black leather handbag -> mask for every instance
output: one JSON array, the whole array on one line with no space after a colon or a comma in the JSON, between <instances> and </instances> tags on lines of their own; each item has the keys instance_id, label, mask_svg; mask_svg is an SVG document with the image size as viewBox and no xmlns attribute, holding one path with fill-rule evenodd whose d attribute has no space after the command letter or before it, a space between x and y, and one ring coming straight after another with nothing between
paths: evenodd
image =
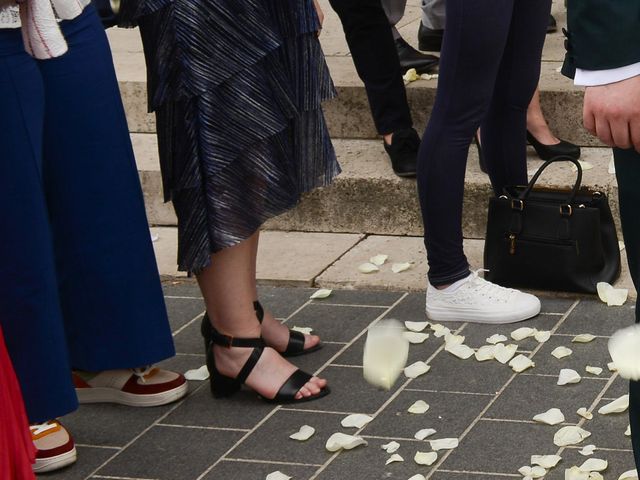
<instances>
[{"instance_id":1,"label":"black leather handbag","mask_svg":"<svg viewBox=\"0 0 640 480\"><path fill-rule=\"evenodd\" d=\"M526 186L506 187L502 196L490 198L484 256L485 267L488 271L484 276L490 281L508 287L518 287L547 290L596 293L596 283L601 281L611 283L620 275L620 252L614 220L605 193L581 187L582 169L580 163L569 157L556 157L544 163ZM553 189L536 187L536 183L543 172L551 163L570 160L577 168L577 179L572 189Z\"/></svg>"}]
</instances>

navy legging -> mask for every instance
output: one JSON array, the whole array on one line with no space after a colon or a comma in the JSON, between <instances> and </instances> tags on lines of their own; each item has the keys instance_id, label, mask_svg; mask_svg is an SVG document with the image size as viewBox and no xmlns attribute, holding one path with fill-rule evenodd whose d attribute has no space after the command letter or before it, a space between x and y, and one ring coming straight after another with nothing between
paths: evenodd
<instances>
[{"instance_id":1,"label":"navy legging","mask_svg":"<svg viewBox=\"0 0 640 480\"><path fill-rule=\"evenodd\" d=\"M499 194L505 185L526 183L526 112L539 78L541 56L552 0L446 0L447 18L439 72L438 89L432 114L424 135L419 153L418 186L425 231L425 242L429 265L429 282L439 287L469 276L469 266L463 250L462 211L466 162L471 139L478 128L482 125L482 142L486 164L494 191Z\"/></svg>"}]
</instances>

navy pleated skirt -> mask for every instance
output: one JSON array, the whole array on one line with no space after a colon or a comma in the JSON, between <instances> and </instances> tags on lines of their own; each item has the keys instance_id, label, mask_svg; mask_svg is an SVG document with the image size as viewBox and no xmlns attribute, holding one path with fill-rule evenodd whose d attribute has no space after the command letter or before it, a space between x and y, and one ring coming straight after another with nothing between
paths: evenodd
<instances>
[{"instance_id":1,"label":"navy pleated skirt","mask_svg":"<svg viewBox=\"0 0 640 480\"><path fill-rule=\"evenodd\" d=\"M160 157L166 200L172 200L179 220L179 269L197 272L209 266L211 254L241 242L253 234L264 221L295 206L302 193L330 183L339 170L321 108L321 102L334 96L335 92L316 33L319 26L312 0L127 0L123 5L122 17L125 24L139 24L146 56L150 110L156 112Z\"/></svg>"}]
</instances>

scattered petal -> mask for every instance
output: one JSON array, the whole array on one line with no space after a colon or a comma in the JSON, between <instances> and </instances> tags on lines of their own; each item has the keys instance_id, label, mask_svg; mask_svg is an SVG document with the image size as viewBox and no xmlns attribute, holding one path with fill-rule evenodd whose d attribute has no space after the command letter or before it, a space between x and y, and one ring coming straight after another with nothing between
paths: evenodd
<instances>
[{"instance_id":1,"label":"scattered petal","mask_svg":"<svg viewBox=\"0 0 640 480\"><path fill-rule=\"evenodd\" d=\"M301 441L305 441L315 434L315 428L308 425L304 425L300 427L299 431L289 436L290 439Z\"/></svg>"},{"instance_id":2,"label":"scattered petal","mask_svg":"<svg viewBox=\"0 0 640 480\"><path fill-rule=\"evenodd\" d=\"M410 262L405 262L403 263L394 263L391 268L392 272L395 273L400 273L409 269L413 266Z\"/></svg>"},{"instance_id":3,"label":"scattered petal","mask_svg":"<svg viewBox=\"0 0 640 480\"><path fill-rule=\"evenodd\" d=\"M382 449L391 454L395 452L399 449L400 445L399 443L395 441L391 441L391 442L382 445Z\"/></svg>"},{"instance_id":4,"label":"scattered petal","mask_svg":"<svg viewBox=\"0 0 640 480\"><path fill-rule=\"evenodd\" d=\"M420 78L415 68L410 68L412 69L407 70L403 77L404 82L409 83L417 80Z\"/></svg>"},{"instance_id":5,"label":"scattered petal","mask_svg":"<svg viewBox=\"0 0 640 480\"><path fill-rule=\"evenodd\" d=\"M612 154L608 167L608 173L610 174L614 174L615 176L616 171L615 166L615 162L613 154Z\"/></svg>"},{"instance_id":6,"label":"scattered petal","mask_svg":"<svg viewBox=\"0 0 640 480\"><path fill-rule=\"evenodd\" d=\"M511 367L513 371L519 373L524 371L535 366L535 363L531 359L524 355L520 354L514 358L509 362L509 366Z\"/></svg>"},{"instance_id":7,"label":"scattered petal","mask_svg":"<svg viewBox=\"0 0 640 480\"><path fill-rule=\"evenodd\" d=\"M557 455L531 455L531 465L538 465L546 469L550 469L556 467L560 461L561 457Z\"/></svg>"},{"instance_id":8,"label":"scattered petal","mask_svg":"<svg viewBox=\"0 0 640 480\"><path fill-rule=\"evenodd\" d=\"M582 168L583 171L593 169L593 165L590 162L586 161L578 160L579 163ZM576 172L577 171L577 167L574 165L571 166L572 171Z\"/></svg>"},{"instance_id":9,"label":"scattered petal","mask_svg":"<svg viewBox=\"0 0 640 480\"><path fill-rule=\"evenodd\" d=\"M421 332L426 329L429 325L429 322L421 322L405 321L404 324L407 329L414 332Z\"/></svg>"},{"instance_id":10,"label":"scattered petal","mask_svg":"<svg viewBox=\"0 0 640 480\"><path fill-rule=\"evenodd\" d=\"M494 334L486 339L486 342L490 344L494 345L498 343L504 342L508 340L506 336L499 334Z\"/></svg>"},{"instance_id":11,"label":"scattered petal","mask_svg":"<svg viewBox=\"0 0 640 480\"><path fill-rule=\"evenodd\" d=\"M576 466L574 466L569 469L566 469L565 472L564 480L589 480L589 472L583 472Z\"/></svg>"},{"instance_id":12,"label":"scattered petal","mask_svg":"<svg viewBox=\"0 0 640 480\"><path fill-rule=\"evenodd\" d=\"M313 330L313 328L309 327L303 327L295 326L291 328L291 330L300 332L301 333L308 335L310 335Z\"/></svg>"},{"instance_id":13,"label":"scattered petal","mask_svg":"<svg viewBox=\"0 0 640 480\"><path fill-rule=\"evenodd\" d=\"M526 338L533 336L535 334L535 330L532 328L526 327L522 327L515 330L511 333L511 336L514 340L519 341L523 340Z\"/></svg>"},{"instance_id":14,"label":"scattered petal","mask_svg":"<svg viewBox=\"0 0 640 480\"><path fill-rule=\"evenodd\" d=\"M428 80L438 79L439 75L438 73L433 73L435 74L421 74L420 77L421 79Z\"/></svg>"},{"instance_id":15,"label":"scattered petal","mask_svg":"<svg viewBox=\"0 0 640 480\"><path fill-rule=\"evenodd\" d=\"M367 445L367 442L362 438L358 436L354 436L345 434L340 432L338 432L331 435L327 441L325 447L330 452L334 452L338 451L342 449L349 450L361 445Z\"/></svg>"},{"instance_id":16,"label":"scattered petal","mask_svg":"<svg viewBox=\"0 0 640 480\"><path fill-rule=\"evenodd\" d=\"M601 407L598 411L599 414L603 414L619 413L623 412L627 410L629 406L629 396L630 395L626 394L613 401Z\"/></svg>"},{"instance_id":17,"label":"scattered petal","mask_svg":"<svg viewBox=\"0 0 640 480\"><path fill-rule=\"evenodd\" d=\"M551 336L551 332L549 331L537 331L537 329L534 335L535 340L539 343L543 343L549 340Z\"/></svg>"},{"instance_id":18,"label":"scattered petal","mask_svg":"<svg viewBox=\"0 0 640 480\"><path fill-rule=\"evenodd\" d=\"M404 337L412 344L420 344L424 342L428 337L429 339L429 334L421 333L417 332L413 332L409 331L411 332L403 332Z\"/></svg>"},{"instance_id":19,"label":"scattered petal","mask_svg":"<svg viewBox=\"0 0 640 480\"><path fill-rule=\"evenodd\" d=\"M582 407L578 409L576 413L580 416L588 420L594 419L593 418L593 414L586 409L585 407Z\"/></svg>"},{"instance_id":20,"label":"scattered petal","mask_svg":"<svg viewBox=\"0 0 640 480\"><path fill-rule=\"evenodd\" d=\"M417 432L414 436L415 439L419 440L423 440L436 433L435 429L428 428L426 429L422 429Z\"/></svg>"},{"instance_id":21,"label":"scattered petal","mask_svg":"<svg viewBox=\"0 0 640 480\"><path fill-rule=\"evenodd\" d=\"M523 466L517 471L522 475L527 478L535 479L544 477L546 473L546 469L540 466Z\"/></svg>"},{"instance_id":22,"label":"scattered petal","mask_svg":"<svg viewBox=\"0 0 640 480\"><path fill-rule=\"evenodd\" d=\"M572 350L568 348L563 346L559 346L554 349L551 353L551 355L558 359L561 359L568 356L572 354L573 352Z\"/></svg>"},{"instance_id":23,"label":"scattered petal","mask_svg":"<svg viewBox=\"0 0 640 480\"><path fill-rule=\"evenodd\" d=\"M431 367L422 361L418 361L404 368L404 373L406 377L411 378L415 378L428 372Z\"/></svg>"},{"instance_id":24,"label":"scattered petal","mask_svg":"<svg viewBox=\"0 0 640 480\"><path fill-rule=\"evenodd\" d=\"M474 355L474 350L468 346L463 344L455 344L451 345L446 345L444 350L461 359L467 359Z\"/></svg>"},{"instance_id":25,"label":"scattered petal","mask_svg":"<svg viewBox=\"0 0 640 480\"><path fill-rule=\"evenodd\" d=\"M369 260L370 263L377 266L382 266L386 262L389 257L388 255L380 254L377 255L372 257Z\"/></svg>"},{"instance_id":26,"label":"scattered petal","mask_svg":"<svg viewBox=\"0 0 640 480\"><path fill-rule=\"evenodd\" d=\"M391 463L398 462L402 462L404 461L403 457L398 454L393 454L385 463L385 465L389 465Z\"/></svg>"},{"instance_id":27,"label":"scattered petal","mask_svg":"<svg viewBox=\"0 0 640 480\"><path fill-rule=\"evenodd\" d=\"M430 327L434 333L434 337L438 338L442 337L450 333L450 329L440 324L431 324Z\"/></svg>"},{"instance_id":28,"label":"scattered petal","mask_svg":"<svg viewBox=\"0 0 640 480\"><path fill-rule=\"evenodd\" d=\"M291 477L279 471L274 471L266 476L266 480L289 480L293 477Z\"/></svg>"},{"instance_id":29,"label":"scattered petal","mask_svg":"<svg viewBox=\"0 0 640 480\"><path fill-rule=\"evenodd\" d=\"M628 296L628 289L616 289L608 283L604 282L597 282L597 289L598 295L601 301L605 303L609 306L619 306L623 305L626 301Z\"/></svg>"},{"instance_id":30,"label":"scattered petal","mask_svg":"<svg viewBox=\"0 0 640 480\"><path fill-rule=\"evenodd\" d=\"M456 438L443 438L445 439L430 440L431 449L435 451L453 449L459 446L459 440Z\"/></svg>"},{"instance_id":31,"label":"scattered petal","mask_svg":"<svg viewBox=\"0 0 640 480\"><path fill-rule=\"evenodd\" d=\"M363 414L351 414L346 417L341 421L341 425L346 428L361 428L373 420L373 417Z\"/></svg>"},{"instance_id":32,"label":"scattered petal","mask_svg":"<svg viewBox=\"0 0 640 480\"><path fill-rule=\"evenodd\" d=\"M624 433L625 436L631 436L631 432L630 425L628 425L627 428Z\"/></svg>"},{"instance_id":33,"label":"scattered petal","mask_svg":"<svg viewBox=\"0 0 640 480\"><path fill-rule=\"evenodd\" d=\"M419 400L414 403L408 408L408 412L414 414L422 414L426 413L429 409L430 407L426 402L422 400Z\"/></svg>"},{"instance_id":34,"label":"scattered petal","mask_svg":"<svg viewBox=\"0 0 640 480\"><path fill-rule=\"evenodd\" d=\"M561 369L557 382L557 385L563 386L562 385L579 383L581 380L581 376L575 370L571 369Z\"/></svg>"},{"instance_id":35,"label":"scattered petal","mask_svg":"<svg viewBox=\"0 0 640 480\"><path fill-rule=\"evenodd\" d=\"M316 291L308 298L313 299L323 299L328 297L332 294L332 290L330 289L320 289Z\"/></svg>"},{"instance_id":36,"label":"scattered petal","mask_svg":"<svg viewBox=\"0 0 640 480\"><path fill-rule=\"evenodd\" d=\"M495 346L493 345L486 345L481 347L475 352L475 356L476 360L481 361L491 360L495 358L494 354Z\"/></svg>"},{"instance_id":37,"label":"scattered petal","mask_svg":"<svg viewBox=\"0 0 640 480\"><path fill-rule=\"evenodd\" d=\"M432 452L416 452L414 459L415 463L422 465L431 466L436 461L438 457L436 451Z\"/></svg>"},{"instance_id":38,"label":"scattered petal","mask_svg":"<svg viewBox=\"0 0 640 480\"><path fill-rule=\"evenodd\" d=\"M608 366L611 371L617 371L622 378L630 380L640 380L640 325L634 325L629 327L619 330L613 334L608 343L609 352L613 361Z\"/></svg>"},{"instance_id":39,"label":"scattered petal","mask_svg":"<svg viewBox=\"0 0 640 480\"><path fill-rule=\"evenodd\" d=\"M591 433L579 427L575 426L565 426L556 432L554 436L554 444L561 447L563 446L576 445L580 443L591 435Z\"/></svg>"},{"instance_id":40,"label":"scattered petal","mask_svg":"<svg viewBox=\"0 0 640 480\"><path fill-rule=\"evenodd\" d=\"M561 423L565 421L565 417L561 410L557 408L552 408L547 411L543 413L535 415L532 419L537 422L542 423L549 425L556 425Z\"/></svg>"},{"instance_id":41,"label":"scattered petal","mask_svg":"<svg viewBox=\"0 0 640 480\"><path fill-rule=\"evenodd\" d=\"M465 339L465 336L454 334L448 332L444 334L445 346L450 346L463 344Z\"/></svg>"},{"instance_id":42,"label":"scattered petal","mask_svg":"<svg viewBox=\"0 0 640 480\"><path fill-rule=\"evenodd\" d=\"M576 336L572 339L572 343L588 343L592 341L596 338L594 335L590 334L581 334Z\"/></svg>"},{"instance_id":43,"label":"scattered petal","mask_svg":"<svg viewBox=\"0 0 640 480\"><path fill-rule=\"evenodd\" d=\"M618 480L636 480L639 478L637 470L633 469L625 472L621 474Z\"/></svg>"},{"instance_id":44,"label":"scattered petal","mask_svg":"<svg viewBox=\"0 0 640 480\"><path fill-rule=\"evenodd\" d=\"M386 320L368 329L364 350L363 361L363 376L368 383L387 390L391 388L404 369L408 357L409 343L405 337L399 323L391 320Z\"/></svg>"},{"instance_id":45,"label":"scattered petal","mask_svg":"<svg viewBox=\"0 0 640 480\"><path fill-rule=\"evenodd\" d=\"M501 343L495 344L494 353L494 358L502 364L506 364L512 359L516 352L518 347L514 344L505 345Z\"/></svg>"},{"instance_id":46,"label":"scattered petal","mask_svg":"<svg viewBox=\"0 0 640 480\"><path fill-rule=\"evenodd\" d=\"M419 474L416 474L409 478L408 480L426 480L426 479L423 475Z\"/></svg>"},{"instance_id":47,"label":"scattered petal","mask_svg":"<svg viewBox=\"0 0 640 480\"><path fill-rule=\"evenodd\" d=\"M587 366L586 366L585 370L589 373L590 373L594 375L599 375L602 373L603 369L599 367Z\"/></svg>"},{"instance_id":48,"label":"scattered petal","mask_svg":"<svg viewBox=\"0 0 640 480\"><path fill-rule=\"evenodd\" d=\"M184 375L187 380L202 381L209 379L209 373L208 369L206 365L205 365L197 369L188 370Z\"/></svg>"},{"instance_id":49,"label":"scattered petal","mask_svg":"<svg viewBox=\"0 0 640 480\"><path fill-rule=\"evenodd\" d=\"M364 263L360 265L359 264L358 270L362 273L367 274L379 271L379 267L371 263Z\"/></svg>"},{"instance_id":50,"label":"scattered petal","mask_svg":"<svg viewBox=\"0 0 640 480\"><path fill-rule=\"evenodd\" d=\"M625 243L622 241L617 242L619 243L619 250L622 251L625 249Z\"/></svg>"},{"instance_id":51,"label":"scattered petal","mask_svg":"<svg viewBox=\"0 0 640 480\"><path fill-rule=\"evenodd\" d=\"M580 451L579 449L578 453L584 456L588 456L593 455L596 449L597 449L595 445L591 444L584 446Z\"/></svg>"},{"instance_id":52,"label":"scattered petal","mask_svg":"<svg viewBox=\"0 0 640 480\"><path fill-rule=\"evenodd\" d=\"M608 462L606 460L595 458L588 459L579 467L581 471L588 472L600 472L606 470L608 466Z\"/></svg>"}]
</instances>

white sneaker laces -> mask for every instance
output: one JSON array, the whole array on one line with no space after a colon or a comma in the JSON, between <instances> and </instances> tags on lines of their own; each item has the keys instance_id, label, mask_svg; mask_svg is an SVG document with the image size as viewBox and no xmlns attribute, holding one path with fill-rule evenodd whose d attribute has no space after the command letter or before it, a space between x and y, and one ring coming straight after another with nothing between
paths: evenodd
<instances>
[{"instance_id":1,"label":"white sneaker laces","mask_svg":"<svg viewBox=\"0 0 640 480\"><path fill-rule=\"evenodd\" d=\"M481 273L490 271L486 269L478 269L472 272L472 277L468 283L478 294L500 301L508 301L511 295L515 291L512 289L503 287L488 281L478 275Z\"/></svg>"},{"instance_id":2,"label":"white sneaker laces","mask_svg":"<svg viewBox=\"0 0 640 480\"><path fill-rule=\"evenodd\" d=\"M146 376L154 369L153 365L149 365L144 367L134 368L132 369L132 373L138 377L141 382L142 383L146 383Z\"/></svg>"},{"instance_id":3,"label":"white sneaker laces","mask_svg":"<svg viewBox=\"0 0 640 480\"><path fill-rule=\"evenodd\" d=\"M35 436L39 435L57 427L57 422L53 421L49 421L39 424L33 424L29 427L32 435Z\"/></svg>"}]
</instances>

